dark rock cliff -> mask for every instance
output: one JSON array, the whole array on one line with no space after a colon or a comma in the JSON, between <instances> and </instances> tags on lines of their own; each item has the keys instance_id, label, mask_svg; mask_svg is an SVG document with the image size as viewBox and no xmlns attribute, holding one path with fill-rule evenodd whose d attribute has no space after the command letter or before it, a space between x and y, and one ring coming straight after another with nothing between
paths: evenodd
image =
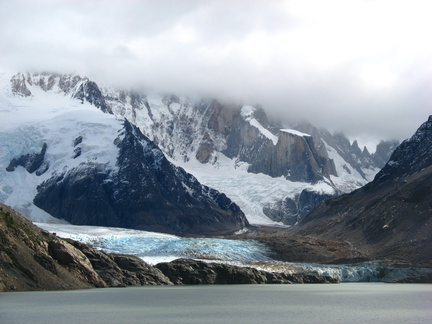
<instances>
[{"instance_id":1,"label":"dark rock cliff","mask_svg":"<svg viewBox=\"0 0 432 324\"><path fill-rule=\"evenodd\" d=\"M112 110L108 107L103 97L99 88L95 82L84 79L84 82L82 82L76 92L73 94L73 98L79 99L82 103L86 101L100 109L104 112L112 114Z\"/></svg>"},{"instance_id":2,"label":"dark rock cliff","mask_svg":"<svg viewBox=\"0 0 432 324\"><path fill-rule=\"evenodd\" d=\"M389 160L380 172L376 176L373 182L376 184L387 181L396 181L419 172L424 169L432 165L432 114L425 123L421 125L414 135L409 139L401 143L399 147L394 151Z\"/></svg>"},{"instance_id":3,"label":"dark rock cliff","mask_svg":"<svg viewBox=\"0 0 432 324\"><path fill-rule=\"evenodd\" d=\"M35 174L39 176L46 172L49 167L49 163L45 161L44 157L47 149L47 145L48 144L44 143L40 153L35 153L23 155L16 159L14 158L9 164L7 168L6 166L6 171L11 172L15 170L19 166L23 167L30 173L37 172Z\"/></svg>"}]
</instances>

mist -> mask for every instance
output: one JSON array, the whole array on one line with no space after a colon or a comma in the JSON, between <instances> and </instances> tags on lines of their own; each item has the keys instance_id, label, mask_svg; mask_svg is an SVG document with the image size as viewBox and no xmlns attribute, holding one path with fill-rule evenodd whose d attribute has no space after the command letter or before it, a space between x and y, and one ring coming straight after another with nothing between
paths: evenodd
<instances>
[{"instance_id":1,"label":"mist","mask_svg":"<svg viewBox=\"0 0 432 324\"><path fill-rule=\"evenodd\" d=\"M213 97L222 100L262 105L271 116L288 121L308 120L317 127L324 127L333 132L342 131L351 139L358 138L360 145L391 139L402 140L411 136L432 112L432 97L430 93L432 81L432 44L429 40L432 21L429 16L432 6L429 1L390 1L386 0L314 1L223 1L114 1L44 1L0 0L0 71L53 71L63 73L79 73L103 84L121 87L134 87L183 95Z\"/></svg>"}]
</instances>

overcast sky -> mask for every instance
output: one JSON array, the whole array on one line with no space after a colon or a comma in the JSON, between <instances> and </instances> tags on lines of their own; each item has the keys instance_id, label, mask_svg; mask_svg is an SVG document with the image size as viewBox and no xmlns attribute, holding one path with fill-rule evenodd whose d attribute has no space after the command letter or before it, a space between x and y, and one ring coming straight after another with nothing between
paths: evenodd
<instances>
[{"instance_id":1,"label":"overcast sky","mask_svg":"<svg viewBox=\"0 0 432 324\"><path fill-rule=\"evenodd\" d=\"M100 82L134 86L139 85L157 90L190 95L205 95L252 104L259 103L268 111L290 120L307 119L315 125L325 127L332 131L342 131L351 138L360 138L360 144L379 139L404 139L411 136L432 112L432 1L402 0L323 0L261 1L257 0L171 1L105 0L41 1L0 0L0 68L4 70L38 70L80 73Z\"/></svg>"}]
</instances>

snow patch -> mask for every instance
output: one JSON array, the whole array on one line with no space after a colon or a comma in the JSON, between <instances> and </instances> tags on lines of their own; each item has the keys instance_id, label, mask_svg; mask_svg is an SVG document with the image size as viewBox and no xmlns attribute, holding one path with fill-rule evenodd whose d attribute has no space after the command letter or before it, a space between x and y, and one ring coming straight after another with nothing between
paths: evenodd
<instances>
[{"instance_id":1,"label":"snow patch","mask_svg":"<svg viewBox=\"0 0 432 324\"><path fill-rule=\"evenodd\" d=\"M301 132L293 129L280 129L281 132L289 133L296 136L307 137L311 137L311 135L304 133Z\"/></svg>"}]
</instances>

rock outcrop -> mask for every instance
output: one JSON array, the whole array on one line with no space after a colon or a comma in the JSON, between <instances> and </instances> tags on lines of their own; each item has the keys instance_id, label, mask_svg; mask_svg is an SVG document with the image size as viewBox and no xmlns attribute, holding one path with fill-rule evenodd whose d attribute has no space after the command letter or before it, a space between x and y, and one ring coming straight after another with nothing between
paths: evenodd
<instances>
[{"instance_id":1,"label":"rock outcrop","mask_svg":"<svg viewBox=\"0 0 432 324\"><path fill-rule=\"evenodd\" d=\"M271 219L278 222L281 222L288 225L293 225L300 221L310 212L322 201L329 198L334 197L334 195L303 189L301 193L296 195L292 198L288 197L282 200L270 205L268 205L263 208L263 212Z\"/></svg>"},{"instance_id":2,"label":"rock outcrop","mask_svg":"<svg viewBox=\"0 0 432 324\"><path fill-rule=\"evenodd\" d=\"M425 123L421 125L414 135L409 139L401 143L393 153L390 158L390 159L382 169L376 176L374 180L374 186L380 183L388 181L398 181L417 173L432 165L432 114Z\"/></svg>"},{"instance_id":3,"label":"rock outcrop","mask_svg":"<svg viewBox=\"0 0 432 324\"><path fill-rule=\"evenodd\" d=\"M400 144L399 141L392 140L394 141L382 141L377 145L376 150L374 154L370 155L372 160L373 160L375 165L380 169L382 169L389 160L391 156L391 155Z\"/></svg>"},{"instance_id":4,"label":"rock outcrop","mask_svg":"<svg viewBox=\"0 0 432 324\"><path fill-rule=\"evenodd\" d=\"M247 267L240 267L218 263L210 263L187 259L178 259L168 263L160 263L156 265L175 285L202 284L280 284L303 283L338 283L336 279L330 277L307 274L298 274L276 273L259 270Z\"/></svg>"},{"instance_id":5,"label":"rock outcrop","mask_svg":"<svg viewBox=\"0 0 432 324\"><path fill-rule=\"evenodd\" d=\"M81 253L68 243L47 232L40 229L12 209L0 203L0 287L0 291L59 289L70 289L100 287L107 286L92 268L88 261Z\"/></svg>"},{"instance_id":6,"label":"rock outcrop","mask_svg":"<svg viewBox=\"0 0 432 324\"><path fill-rule=\"evenodd\" d=\"M342 133L338 133L332 134L328 131L324 129L319 129L306 122L305 122L294 125L294 128L300 131L308 134L312 136L317 151L322 155L326 156L327 152L326 152L329 148L333 150L341 157L342 157L346 164L356 171L364 178L366 178L364 170L381 169L389 159L393 152L399 144L397 140L382 141L377 145L375 153L370 154L366 147L360 148L356 139L351 144L349 139ZM346 172L351 173L350 168L344 168Z\"/></svg>"},{"instance_id":7,"label":"rock outcrop","mask_svg":"<svg viewBox=\"0 0 432 324\"><path fill-rule=\"evenodd\" d=\"M147 264L137 257L131 256L105 253L75 241L62 239L44 230L40 229L8 206L0 204L0 291L47 290L79 289L88 288L119 287L137 285L172 285L171 281L158 269Z\"/></svg>"},{"instance_id":8,"label":"rock outcrop","mask_svg":"<svg viewBox=\"0 0 432 324\"><path fill-rule=\"evenodd\" d=\"M112 114L112 111L106 103L103 97L99 88L96 83L85 78L74 93L73 98L81 100L82 104L85 101L95 106L103 111L103 112Z\"/></svg>"},{"instance_id":9,"label":"rock outcrop","mask_svg":"<svg viewBox=\"0 0 432 324\"><path fill-rule=\"evenodd\" d=\"M135 256L130 255L112 254L105 253L99 250L94 249L82 243L68 239L67 241L77 249L82 252L89 261L94 269L106 284L107 286L112 287L138 286L143 285L172 285L172 282L158 269L146 263L141 259Z\"/></svg>"},{"instance_id":10,"label":"rock outcrop","mask_svg":"<svg viewBox=\"0 0 432 324\"><path fill-rule=\"evenodd\" d=\"M284 131L280 131L277 145L268 147L268 152L260 152L260 157L252 162L248 170L254 173L260 173L268 174L274 177L283 176L289 180L293 181L308 182L315 183L329 176L330 174L335 175L334 164L324 156L320 156L315 149L312 137L308 136L301 136Z\"/></svg>"},{"instance_id":11,"label":"rock outcrop","mask_svg":"<svg viewBox=\"0 0 432 324\"><path fill-rule=\"evenodd\" d=\"M24 74L19 73L11 78L11 89L13 94L18 96L27 97L31 96L32 95L31 91L27 88L25 76Z\"/></svg>"},{"instance_id":12,"label":"rock outcrop","mask_svg":"<svg viewBox=\"0 0 432 324\"><path fill-rule=\"evenodd\" d=\"M47 149L47 145L48 144L44 143L40 152L41 153L35 153L23 155L16 159L14 158L9 164L7 168L6 166L6 171L11 172L15 170L19 166L23 167L30 173L37 172L35 174L39 176L46 172L49 167L49 163L45 161L44 157Z\"/></svg>"}]
</instances>

